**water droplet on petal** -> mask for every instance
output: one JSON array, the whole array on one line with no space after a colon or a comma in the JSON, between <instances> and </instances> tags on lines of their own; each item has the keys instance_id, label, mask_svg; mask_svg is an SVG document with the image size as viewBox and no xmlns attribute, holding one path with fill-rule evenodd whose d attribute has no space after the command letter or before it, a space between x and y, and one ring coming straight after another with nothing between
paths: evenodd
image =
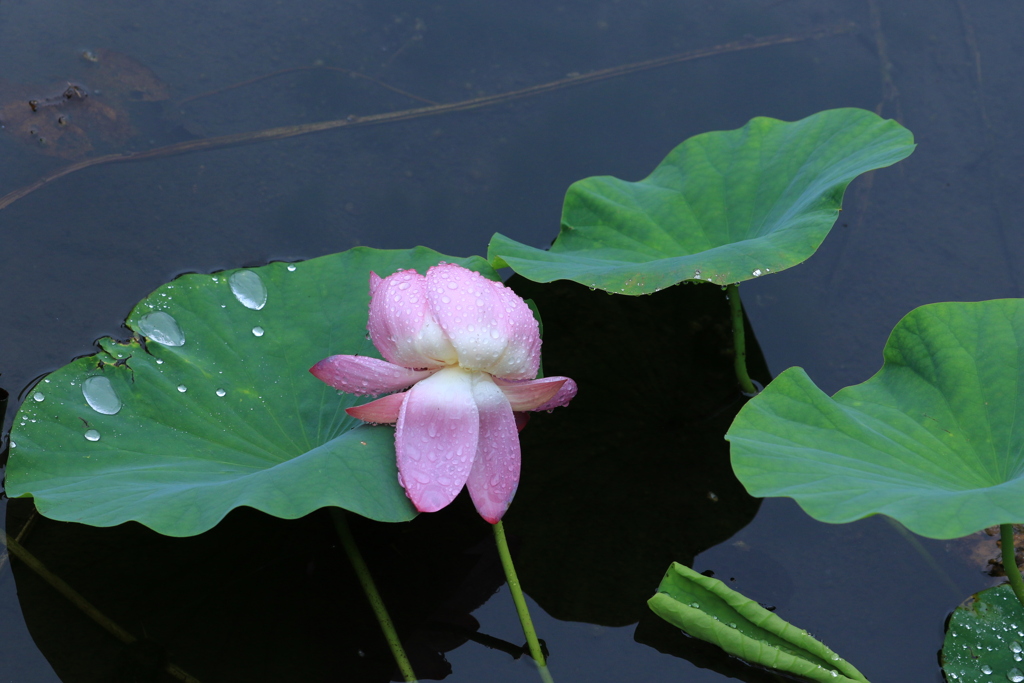
<instances>
[{"instance_id":1,"label":"water droplet on petal","mask_svg":"<svg viewBox=\"0 0 1024 683\"><path fill-rule=\"evenodd\" d=\"M260 310L265 306L267 299L267 291L262 279L256 272L249 270L240 270L231 274L228 279L232 291L238 301L244 306L253 310Z\"/></svg>"},{"instance_id":2,"label":"water droplet on petal","mask_svg":"<svg viewBox=\"0 0 1024 683\"><path fill-rule=\"evenodd\" d=\"M257 337L261 337L263 336L265 332L263 328L259 326L257 326L252 329L252 334Z\"/></svg>"},{"instance_id":3,"label":"water droplet on petal","mask_svg":"<svg viewBox=\"0 0 1024 683\"><path fill-rule=\"evenodd\" d=\"M183 393L187 391L187 387L183 384L177 386L177 390L182 393Z\"/></svg>"},{"instance_id":4,"label":"water droplet on petal","mask_svg":"<svg viewBox=\"0 0 1024 683\"><path fill-rule=\"evenodd\" d=\"M99 441L101 437L99 432L94 429L90 429L83 434L86 440L93 442Z\"/></svg>"},{"instance_id":5,"label":"water droplet on petal","mask_svg":"<svg viewBox=\"0 0 1024 683\"><path fill-rule=\"evenodd\" d=\"M122 404L109 379L104 376L92 376L82 382L82 393L88 405L98 413L106 415L114 415L120 411Z\"/></svg>"},{"instance_id":6,"label":"water droplet on petal","mask_svg":"<svg viewBox=\"0 0 1024 683\"><path fill-rule=\"evenodd\" d=\"M33 400L37 402L41 402L45 400L45 395L40 392L35 392L33 395Z\"/></svg>"},{"instance_id":7,"label":"water droplet on petal","mask_svg":"<svg viewBox=\"0 0 1024 683\"><path fill-rule=\"evenodd\" d=\"M185 336L177 322L171 315L163 311L157 311L143 316L139 321L139 331L150 340L164 345L173 347L182 346L185 342Z\"/></svg>"},{"instance_id":8,"label":"water droplet on petal","mask_svg":"<svg viewBox=\"0 0 1024 683\"><path fill-rule=\"evenodd\" d=\"M221 388L222 389L217 389L215 393L219 397L223 397L227 394L225 390Z\"/></svg>"}]
</instances>

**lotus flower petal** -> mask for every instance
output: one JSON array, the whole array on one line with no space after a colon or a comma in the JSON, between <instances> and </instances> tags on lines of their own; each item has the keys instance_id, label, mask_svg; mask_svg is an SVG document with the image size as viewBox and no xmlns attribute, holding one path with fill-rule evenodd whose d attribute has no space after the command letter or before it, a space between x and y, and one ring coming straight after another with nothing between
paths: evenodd
<instances>
[{"instance_id":1,"label":"lotus flower petal","mask_svg":"<svg viewBox=\"0 0 1024 683\"><path fill-rule=\"evenodd\" d=\"M421 371L413 370L378 359L369 357L349 355L335 355L321 361L309 369L312 374L334 388L357 395L377 395L404 389L429 376L432 371Z\"/></svg>"},{"instance_id":2,"label":"lotus flower petal","mask_svg":"<svg viewBox=\"0 0 1024 683\"><path fill-rule=\"evenodd\" d=\"M510 379L531 379L536 377L539 368L541 344L538 323L531 310L522 298L500 283L488 281L495 289L506 314L507 344L505 350L496 363L485 371L495 376Z\"/></svg>"},{"instance_id":3,"label":"lotus flower petal","mask_svg":"<svg viewBox=\"0 0 1024 683\"><path fill-rule=\"evenodd\" d=\"M414 506L421 512L433 512L445 507L457 496L467 480L477 448L479 431L479 415L472 388L474 374L457 367L449 367L439 371L414 385L407 393L397 421L396 432L396 453L401 482Z\"/></svg>"},{"instance_id":4,"label":"lotus flower petal","mask_svg":"<svg viewBox=\"0 0 1024 683\"><path fill-rule=\"evenodd\" d=\"M540 343L537 323L525 303L501 284L488 280L478 273L450 264L443 264L432 268L427 273L427 292L433 312L458 354L458 363L463 368L517 378L528 379L536 374ZM515 342L516 348L509 350L510 342Z\"/></svg>"},{"instance_id":5,"label":"lotus flower petal","mask_svg":"<svg viewBox=\"0 0 1024 683\"><path fill-rule=\"evenodd\" d=\"M565 384L573 381L566 377L555 376L533 380L526 380L510 381L496 378L495 383L505 395L511 406L513 411L526 411L535 410L552 402Z\"/></svg>"},{"instance_id":6,"label":"lotus flower petal","mask_svg":"<svg viewBox=\"0 0 1024 683\"><path fill-rule=\"evenodd\" d=\"M398 419L402 405L406 399L407 391L388 395L365 404L346 409L347 414L365 422L376 424L394 424Z\"/></svg>"},{"instance_id":7,"label":"lotus flower petal","mask_svg":"<svg viewBox=\"0 0 1024 683\"><path fill-rule=\"evenodd\" d=\"M480 373L473 385L473 395L479 414L479 439L471 470L466 484L477 511L488 522L496 524L505 513L516 491L520 476L521 456L517 425L512 408L503 391L486 375Z\"/></svg>"},{"instance_id":8,"label":"lotus flower petal","mask_svg":"<svg viewBox=\"0 0 1024 683\"><path fill-rule=\"evenodd\" d=\"M368 325L371 339L384 358L393 363L409 368L437 369L458 361L455 349L446 336L431 310L426 292L426 279L414 270L397 272L383 279L372 272L370 282L371 298Z\"/></svg>"},{"instance_id":9,"label":"lotus flower petal","mask_svg":"<svg viewBox=\"0 0 1024 683\"><path fill-rule=\"evenodd\" d=\"M561 386L553 398L547 402L533 409L535 411L550 411L557 407L562 407L567 406L577 393L577 386L574 380L568 378L564 378L566 381Z\"/></svg>"}]
</instances>

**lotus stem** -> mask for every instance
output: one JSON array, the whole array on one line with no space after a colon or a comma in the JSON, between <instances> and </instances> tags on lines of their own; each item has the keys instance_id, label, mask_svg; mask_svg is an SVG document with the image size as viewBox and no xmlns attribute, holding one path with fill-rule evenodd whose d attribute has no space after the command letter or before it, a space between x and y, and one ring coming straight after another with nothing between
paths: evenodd
<instances>
[{"instance_id":1,"label":"lotus stem","mask_svg":"<svg viewBox=\"0 0 1024 683\"><path fill-rule=\"evenodd\" d=\"M367 566L356 544L348 524L346 512L339 508L331 508L331 515L345 551L356 573L362 588L372 608L394 658L406 683L415 683L417 679L382 599L377 589Z\"/></svg>"},{"instance_id":2,"label":"lotus stem","mask_svg":"<svg viewBox=\"0 0 1024 683\"><path fill-rule=\"evenodd\" d=\"M1003 566L1010 585L1020 603L1024 607L1024 581L1017 565L1013 529L1013 524L1000 524L1000 531Z\"/></svg>"},{"instance_id":3,"label":"lotus stem","mask_svg":"<svg viewBox=\"0 0 1024 683\"><path fill-rule=\"evenodd\" d=\"M508 546L502 522L498 521L493 527L499 555L524 633L526 637L530 654L538 666L542 680L546 683L551 683L552 679L546 665L546 661L530 616L525 598L521 588Z\"/></svg>"},{"instance_id":4,"label":"lotus stem","mask_svg":"<svg viewBox=\"0 0 1024 683\"><path fill-rule=\"evenodd\" d=\"M744 325L742 305L737 284L733 283L726 286L726 294L730 307L734 346L734 364L735 372L741 388L746 393L752 395L758 393L749 376L746 363L746 355Z\"/></svg>"}]
</instances>

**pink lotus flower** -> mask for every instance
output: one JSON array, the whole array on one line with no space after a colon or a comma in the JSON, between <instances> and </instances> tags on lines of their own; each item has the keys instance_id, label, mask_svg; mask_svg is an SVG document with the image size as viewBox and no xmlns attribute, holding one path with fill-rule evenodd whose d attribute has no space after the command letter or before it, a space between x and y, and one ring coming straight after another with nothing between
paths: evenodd
<instances>
[{"instance_id":1,"label":"pink lotus flower","mask_svg":"<svg viewBox=\"0 0 1024 683\"><path fill-rule=\"evenodd\" d=\"M420 276L415 270L399 271L384 279L371 272L368 328L373 342L385 360L362 356L334 355L318 363L309 371L332 387L361 396L398 392L346 411L355 418L371 423L397 423L395 437L399 482L420 512L434 512L450 504L465 484L480 515L495 525L507 510L519 483L521 457L516 418L523 411L548 410L568 404L576 393L576 384L566 376L537 379L541 343L537 323L525 302L505 286L458 265L441 263Z\"/></svg>"}]
</instances>

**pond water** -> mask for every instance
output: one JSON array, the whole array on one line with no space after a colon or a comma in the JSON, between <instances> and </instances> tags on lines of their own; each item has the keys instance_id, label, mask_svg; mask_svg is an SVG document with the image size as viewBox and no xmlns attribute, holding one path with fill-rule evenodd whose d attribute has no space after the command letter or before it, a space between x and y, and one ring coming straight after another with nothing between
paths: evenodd
<instances>
[{"instance_id":1,"label":"pond water","mask_svg":"<svg viewBox=\"0 0 1024 683\"><path fill-rule=\"evenodd\" d=\"M313 257L358 246L404 248L422 244L452 255L483 254L494 231L542 248L557 235L563 194L571 182L594 174L641 179L679 142L700 132L737 128L756 115L794 120L823 109L855 105L899 120L914 133L919 148L908 160L851 184L839 222L816 255L798 267L742 285L746 313L771 374L799 364L829 394L876 372L887 334L903 315L922 303L1022 297L1024 164L1021 4L1012 2L968 3L963 0L746 0L731 3L605 0L548 2L238 0L163 2L37 0L0 3L0 196L21 189L79 160L238 133L377 114L497 94L613 67L736 42L720 54L465 111L83 169L54 180L0 209L0 385L12 394L5 427L33 379L91 351L101 335L125 336L121 323L136 302L176 275ZM522 557L523 583L556 681L777 680L684 640L646 615L644 603L672 559L709 571L818 637L876 681L938 681L944 619L960 601L994 582L984 571L995 540L932 541L910 537L880 517L838 527L814 522L789 500L753 501L730 479L725 449L701 430L737 406L703 373L672 356L676 340L700 358L693 327L691 292L630 301L553 286L550 304L520 281L541 303L554 355L545 359L548 372L591 373L571 416L544 415L524 433L524 480L506 523ZM150 641L142 660L168 658L205 683L212 681L383 681L391 675L384 652L323 517L286 522L241 510L197 539L163 539L135 525L99 530L35 520L24 545L126 629ZM504 650L523 643L511 600L494 568L488 530L461 500L450 513L392 529L366 524L355 529L414 640L420 669L454 681L534 681L537 673ZM0 567L0 681L160 680L17 563ZM559 300L575 326L618 339L615 352L574 353L587 342L558 327ZM53 110L49 129L32 129L3 107L32 100ZM22 501L4 502L8 533L18 533L32 510ZM793 40L770 47L735 50L771 34ZM75 84L90 91L88 101L64 94Z\"/></svg>"}]
</instances>

